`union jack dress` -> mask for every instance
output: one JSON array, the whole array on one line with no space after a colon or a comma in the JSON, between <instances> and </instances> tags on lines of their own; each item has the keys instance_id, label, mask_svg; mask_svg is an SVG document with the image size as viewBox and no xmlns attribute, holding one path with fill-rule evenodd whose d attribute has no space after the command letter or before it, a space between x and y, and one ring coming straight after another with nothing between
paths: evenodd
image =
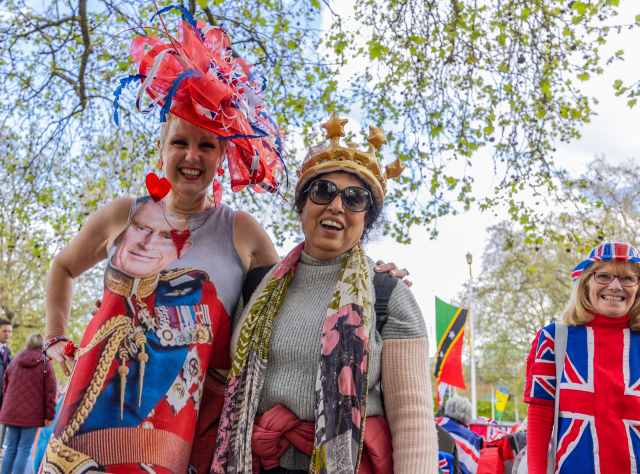
<instances>
[{"instance_id":1,"label":"union jack dress","mask_svg":"<svg viewBox=\"0 0 640 474\"><path fill-rule=\"evenodd\" d=\"M596 314L591 322L583 326L569 327L566 355L560 386L559 424L555 472L560 474L575 473L578 466L580 474L597 473L640 473L640 333L628 329L629 317L611 318ZM527 375L524 402L554 407L556 388L555 363L555 324L551 324L538 331L527 361Z\"/></svg>"}]
</instances>

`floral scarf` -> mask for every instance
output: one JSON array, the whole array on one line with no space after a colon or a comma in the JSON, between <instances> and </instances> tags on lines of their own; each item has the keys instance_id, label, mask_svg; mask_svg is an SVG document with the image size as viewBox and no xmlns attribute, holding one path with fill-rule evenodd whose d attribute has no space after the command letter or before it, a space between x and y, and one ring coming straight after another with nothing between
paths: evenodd
<instances>
[{"instance_id":1,"label":"floral scarf","mask_svg":"<svg viewBox=\"0 0 640 474\"><path fill-rule=\"evenodd\" d=\"M357 473L362 452L368 388L369 336L371 327L371 279L366 256L361 244L356 244L347 255L323 325L322 353L316 380L315 437L310 474ZM251 440L253 425L267 369L269 341L273 323L294 274L297 263L304 246L304 241L291 251L279 264L266 286L250 309L242 327L232 367L229 374L211 474L252 473L252 459Z\"/></svg>"}]
</instances>

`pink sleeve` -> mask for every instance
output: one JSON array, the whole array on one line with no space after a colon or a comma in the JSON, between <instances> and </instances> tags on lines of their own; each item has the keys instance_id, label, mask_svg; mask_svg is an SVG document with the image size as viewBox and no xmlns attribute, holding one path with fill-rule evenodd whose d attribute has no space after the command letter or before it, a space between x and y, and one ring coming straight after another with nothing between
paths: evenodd
<instances>
[{"instance_id":1,"label":"pink sleeve","mask_svg":"<svg viewBox=\"0 0 640 474\"><path fill-rule=\"evenodd\" d=\"M548 449L551 438L553 426L554 408L533 403L531 403L528 409L527 418L527 462L529 474L546 474L547 470Z\"/></svg>"},{"instance_id":2,"label":"pink sleeve","mask_svg":"<svg viewBox=\"0 0 640 474\"><path fill-rule=\"evenodd\" d=\"M393 473L410 474L435 474L438 469L438 453L437 434L434 421L433 402L429 370L428 341L426 337L412 339L387 339L383 341L382 360L382 377L386 415L392 439L393 457Z\"/></svg>"}]
</instances>

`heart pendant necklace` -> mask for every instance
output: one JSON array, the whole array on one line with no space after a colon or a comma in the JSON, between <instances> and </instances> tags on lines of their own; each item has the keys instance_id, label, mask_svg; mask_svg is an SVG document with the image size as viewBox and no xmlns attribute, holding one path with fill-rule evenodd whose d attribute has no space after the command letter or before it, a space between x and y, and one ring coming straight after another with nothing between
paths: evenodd
<instances>
[{"instance_id":1,"label":"heart pendant necklace","mask_svg":"<svg viewBox=\"0 0 640 474\"><path fill-rule=\"evenodd\" d=\"M170 234L172 240L176 248L177 252L177 258L180 259L182 251L186 243L191 236L193 231L194 232L204 225L208 219L208 215L205 219L204 222L194 229L193 230L185 229L181 231L173 227L169 222L167 218L164 210L165 206L163 201L161 201L162 210L165 220L171 229Z\"/></svg>"}]
</instances>

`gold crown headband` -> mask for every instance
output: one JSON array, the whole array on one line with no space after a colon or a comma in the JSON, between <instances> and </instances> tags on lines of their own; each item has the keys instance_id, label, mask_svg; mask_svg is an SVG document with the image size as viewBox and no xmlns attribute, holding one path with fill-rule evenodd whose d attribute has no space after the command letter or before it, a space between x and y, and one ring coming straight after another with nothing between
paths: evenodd
<instances>
[{"instance_id":1,"label":"gold crown headband","mask_svg":"<svg viewBox=\"0 0 640 474\"><path fill-rule=\"evenodd\" d=\"M329 146L325 143L310 147L301 169L296 172L299 179L296 189L297 198L307 181L318 175L338 171L350 172L357 175L371 186L376 202L382 205L386 191L387 179L392 179L400 176L405 167L398 159L390 165L385 166L385 173L382 172L382 164L376 156L376 151L380 151L382 145L387 144L386 136L382 128L369 126L370 134L366 139L369 144L368 150L360 150L358 144L350 142L345 147L340 144L340 137L345 137L344 126L349 119L340 119L335 111L328 121L321 126L327 130L325 138L330 140Z\"/></svg>"}]
</instances>

